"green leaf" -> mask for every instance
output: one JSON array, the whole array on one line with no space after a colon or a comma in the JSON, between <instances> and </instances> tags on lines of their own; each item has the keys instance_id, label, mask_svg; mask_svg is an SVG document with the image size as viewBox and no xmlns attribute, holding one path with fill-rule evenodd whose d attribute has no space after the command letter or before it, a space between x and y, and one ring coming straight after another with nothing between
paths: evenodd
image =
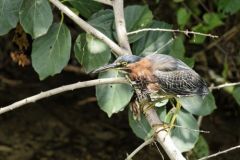
<instances>
[{"instance_id":1,"label":"green leaf","mask_svg":"<svg viewBox=\"0 0 240 160\"><path fill-rule=\"evenodd\" d=\"M155 51L159 51L156 53L167 54L170 52L170 43L168 46L167 44L172 38L172 34L168 32L149 31L148 33L144 34L144 36L140 39L137 41L133 43L133 45L132 49L134 54L142 56L146 56L146 55L154 53ZM168 24L163 22L158 21L154 21L150 28L171 28L171 25Z\"/></svg>"},{"instance_id":2,"label":"green leaf","mask_svg":"<svg viewBox=\"0 0 240 160\"><path fill-rule=\"evenodd\" d=\"M203 15L203 19L206 24L207 27L209 31L219 26L223 25L223 23L220 18L218 14L216 13L206 13Z\"/></svg>"},{"instance_id":3,"label":"green leaf","mask_svg":"<svg viewBox=\"0 0 240 160\"><path fill-rule=\"evenodd\" d=\"M171 136L178 149L182 152L184 152L188 151L193 148L198 139L199 133L198 131L192 131L194 130L198 130L198 125L196 119L189 113L183 110L180 110L177 114L176 125L180 126L182 127L175 127L171 132Z\"/></svg>"},{"instance_id":4,"label":"green leaf","mask_svg":"<svg viewBox=\"0 0 240 160\"><path fill-rule=\"evenodd\" d=\"M239 11L240 9L240 1L238 0L218 0L217 2L218 10L222 11L224 13L228 13L233 14Z\"/></svg>"},{"instance_id":5,"label":"green leaf","mask_svg":"<svg viewBox=\"0 0 240 160\"><path fill-rule=\"evenodd\" d=\"M139 122L139 120L135 120L133 114L131 110L129 108L129 112L128 116L129 120L129 124L132 130L136 136L144 140L149 139L153 134L153 132L148 122L143 114L141 114L141 118ZM160 107L156 108L157 114L163 122L166 116L166 107Z\"/></svg>"},{"instance_id":6,"label":"green leaf","mask_svg":"<svg viewBox=\"0 0 240 160\"><path fill-rule=\"evenodd\" d=\"M103 8L103 6L99 3L92 0L69 0L69 3L75 8L79 11L80 15L81 15L86 18L88 18L93 14Z\"/></svg>"},{"instance_id":7,"label":"green leaf","mask_svg":"<svg viewBox=\"0 0 240 160\"><path fill-rule=\"evenodd\" d=\"M187 24L189 20L191 15L190 16L190 12L189 14L185 8L179 8L177 12L177 22L181 29L183 29L186 24Z\"/></svg>"},{"instance_id":8,"label":"green leaf","mask_svg":"<svg viewBox=\"0 0 240 160\"><path fill-rule=\"evenodd\" d=\"M234 98L238 104L239 106L240 104L240 87L235 87L232 94Z\"/></svg>"},{"instance_id":9,"label":"green leaf","mask_svg":"<svg viewBox=\"0 0 240 160\"><path fill-rule=\"evenodd\" d=\"M42 80L51 75L52 76L56 74L61 72L62 69L66 66L68 62L70 57L71 43L71 37L69 29L64 24L60 23L61 24L53 24L45 35L34 40L33 42L31 58L32 58L32 63L33 67L38 74L39 74L39 78Z\"/></svg>"},{"instance_id":10,"label":"green leaf","mask_svg":"<svg viewBox=\"0 0 240 160\"><path fill-rule=\"evenodd\" d=\"M209 154L209 149L208 144L204 137L200 135L196 144L192 151L191 155L190 155L189 159L200 159L201 157L208 156Z\"/></svg>"},{"instance_id":11,"label":"green leaf","mask_svg":"<svg viewBox=\"0 0 240 160\"><path fill-rule=\"evenodd\" d=\"M194 58L183 57L185 58L181 60L189 66L189 67L193 68L195 63L195 62Z\"/></svg>"},{"instance_id":12,"label":"green leaf","mask_svg":"<svg viewBox=\"0 0 240 160\"><path fill-rule=\"evenodd\" d=\"M97 68L106 64L107 64L111 57L111 51L110 49L105 43L89 34L80 34L77 38L75 43L74 48L75 55L78 61L83 67L86 73L87 72L88 73Z\"/></svg>"},{"instance_id":13,"label":"green leaf","mask_svg":"<svg viewBox=\"0 0 240 160\"><path fill-rule=\"evenodd\" d=\"M133 31L144 28L148 27L152 22L153 16L151 11L147 6L133 5L131 6L127 6L124 10L125 19L126 23L127 32ZM139 33L139 34L130 35L129 38L129 42L131 43L137 40L143 36L144 35L143 33Z\"/></svg>"},{"instance_id":14,"label":"green leaf","mask_svg":"<svg viewBox=\"0 0 240 160\"><path fill-rule=\"evenodd\" d=\"M199 23L199 24L193 27L192 30L196 32L205 33L207 33L209 31L207 27L204 25L202 24L204 23ZM194 35L190 42L193 43L197 44L201 44L205 41L206 37L207 36L198 35Z\"/></svg>"},{"instance_id":15,"label":"green leaf","mask_svg":"<svg viewBox=\"0 0 240 160\"><path fill-rule=\"evenodd\" d=\"M114 21L114 15L112 10L108 9L106 10L101 10L90 17L89 21L88 21L92 26L96 28L110 38L113 39L112 32L113 32L113 28L112 28Z\"/></svg>"},{"instance_id":16,"label":"green leaf","mask_svg":"<svg viewBox=\"0 0 240 160\"><path fill-rule=\"evenodd\" d=\"M34 39L43 35L47 33L48 30L52 23L53 19L52 11L49 2L46 0L23 0L23 2L20 11L20 22L25 32L29 33Z\"/></svg>"},{"instance_id":17,"label":"green leaf","mask_svg":"<svg viewBox=\"0 0 240 160\"><path fill-rule=\"evenodd\" d=\"M173 42L171 46L170 53L170 55L174 57L182 60L184 57L185 51L185 47L183 42L183 38L179 37L177 37Z\"/></svg>"},{"instance_id":18,"label":"green leaf","mask_svg":"<svg viewBox=\"0 0 240 160\"><path fill-rule=\"evenodd\" d=\"M106 84L104 85L100 85L96 86L96 95L98 102L98 104L103 111L107 113L110 118L112 115L113 114L123 110L127 105L130 101L133 94L133 91L130 85L126 84ZM100 74L99 77L100 78L110 78L122 77L123 75L119 72L115 70L111 70Z\"/></svg>"},{"instance_id":19,"label":"green leaf","mask_svg":"<svg viewBox=\"0 0 240 160\"><path fill-rule=\"evenodd\" d=\"M22 1L23 0L1 0L0 3L0 35L3 35L8 33L11 29L16 27L17 23L19 20L19 11Z\"/></svg>"},{"instance_id":20,"label":"green leaf","mask_svg":"<svg viewBox=\"0 0 240 160\"><path fill-rule=\"evenodd\" d=\"M185 109L189 112L193 114L198 115L204 116L209 114L213 112L216 107L214 96L213 97L212 93L209 93L209 94L203 97L201 96L197 96L181 97L177 99L183 107Z\"/></svg>"},{"instance_id":21,"label":"green leaf","mask_svg":"<svg viewBox=\"0 0 240 160\"><path fill-rule=\"evenodd\" d=\"M131 110L129 108L129 112L128 116L129 120L129 124L132 130L137 137L141 139L145 140L151 137L153 133L152 134L152 130L148 122L143 114L141 114L141 119L139 120L135 120L133 114Z\"/></svg>"}]
</instances>

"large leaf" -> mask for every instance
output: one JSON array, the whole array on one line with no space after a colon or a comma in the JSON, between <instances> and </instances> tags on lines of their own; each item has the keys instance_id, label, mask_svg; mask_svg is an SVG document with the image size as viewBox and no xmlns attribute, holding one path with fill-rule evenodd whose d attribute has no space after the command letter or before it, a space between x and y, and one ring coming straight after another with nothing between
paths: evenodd
<instances>
[{"instance_id":1,"label":"large leaf","mask_svg":"<svg viewBox=\"0 0 240 160\"><path fill-rule=\"evenodd\" d=\"M69 29L63 24L62 23L60 24L56 24L52 25L47 34L41 37L34 40L33 43L32 53L31 56L32 60L32 64L35 70L39 75L39 77L41 80L51 75L51 76L61 72L62 69L66 66L68 62L70 57L71 41L71 37Z\"/></svg>"},{"instance_id":2,"label":"large leaf","mask_svg":"<svg viewBox=\"0 0 240 160\"><path fill-rule=\"evenodd\" d=\"M213 112L216 107L214 96L213 97L212 93L209 93L209 94L203 97L201 96L194 96L184 97L178 98L179 103L180 102L184 109L185 109L189 112L196 115L200 115L204 116L209 114Z\"/></svg>"},{"instance_id":3,"label":"large leaf","mask_svg":"<svg viewBox=\"0 0 240 160\"><path fill-rule=\"evenodd\" d=\"M103 42L89 34L80 34L77 38L75 43L74 48L75 55L77 59L87 73L103 65L107 64L111 57L111 52L109 47Z\"/></svg>"},{"instance_id":4,"label":"large leaf","mask_svg":"<svg viewBox=\"0 0 240 160\"><path fill-rule=\"evenodd\" d=\"M114 21L114 15L112 10L108 9L106 10L101 10L93 15L94 16L91 16L88 22L94 27L98 29L100 31L106 35L110 38L112 38L112 34L113 30L112 28Z\"/></svg>"},{"instance_id":5,"label":"large leaf","mask_svg":"<svg viewBox=\"0 0 240 160\"><path fill-rule=\"evenodd\" d=\"M124 9L125 20L126 22L126 27L128 32L133 31L144 28L148 27L152 22L152 20L153 16L151 11L147 6L133 5L131 6L129 6ZM140 34L136 34L129 36L129 42L131 43L137 40L143 36L145 34L141 33L138 33Z\"/></svg>"},{"instance_id":6,"label":"large leaf","mask_svg":"<svg viewBox=\"0 0 240 160\"><path fill-rule=\"evenodd\" d=\"M233 94L234 99L235 99L239 106L240 104L240 87L235 87L232 94Z\"/></svg>"},{"instance_id":7,"label":"large leaf","mask_svg":"<svg viewBox=\"0 0 240 160\"><path fill-rule=\"evenodd\" d=\"M99 3L92 0L69 0L69 3L75 8L79 11L80 15L81 15L86 18L88 18L94 13L100 10L103 6Z\"/></svg>"},{"instance_id":8,"label":"large leaf","mask_svg":"<svg viewBox=\"0 0 240 160\"><path fill-rule=\"evenodd\" d=\"M26 32L30 34L34 39L43 35L47 33L48 30L52 23L53 19L52 11L49 2L46 0L23 0L23 2L20 11L20 22Z\"/></svg>"},{"instance_id":9,"label":"large leaf","mask_svg":"<svg viewBox=\"0 0 240 160\"><path fill-rule=\"evenodd\" d=\"M19 20L19 11L22 1L23 0L0 0L0 35L3 35L9 32L12 28L16 27L16 25Z\"/></svg>"},{"instance_id":10,"label":"large leaf","mask_svg":"<svg viewBox=\"0 0 240 160\"><path fill-rule=\"evenodd\" d=\"M145 140L151 137L153 134L152 130L148 122L143 114L141 114L141 119L139 120L135 120L133 114L131 110L129 108L128 120L129 118L129 124L132 130L136 136L144 140ZM156 109L157 113L161 120L164 121L166 114L166 107L159 107L157 108Z\"/></svg>"},{"instance_id":11,"label":"large leaf","mask_svg":"<svg viewBox=\"0 0 240 160\"><path fill-rule=\"evenodd\" d=\"M156 51L159 51L156 53L168 54L170 50L170 46L172 46L169 44L172 37L172 34L168 32L149 31L148 33L144 34L144 36L140 39L137 41L133 43L133 53L137 55L144 56L145 56L152 53ZM163 22L155 21L154 21L150 28L171 28L171 25L168 24Z\"/></svg>"},{"instance_id":12,"label":"large leaf","mask_svg":"<svg viewBox=\"0 0 240 160\"><path fill-rule=\"evenodd\" d=\"M141 119L139 120L134 119L134 117L132 112L129 108L128 120L129 118L129 124L132 130L137 137L142 139L145 140L151 137L153 133L152 134L152 130L148 122L143 114L141 114Z\"/></svg>"},{"instance_id":13,"label":"large leaf","mask_svg":"<svg viewBox=\"0 0 240 160\"><path fill-rule=\"evenodd\" d=\"M104 85L100 85L96 86L96 94L98 102L99 105L102 110L107 113L110 118L112 114L117 113L125 108L130 101L131 98L133 94L133 91L130 85L126 84L106 84ZM99 75L99 78L121 77L122 76L119 71L114 70L110 70L112 71L105 72Z\"/></svg>"},{"instance_id":14,"label":"large leaf","mask_svg":"<svg viewBox=\"0 0 240 160\"><path fill-rule=\"evenodd\" d=\"M171 132L171 136L175 144L180 151L183 152L187 151L193 148L198 139L199 133L198 131L194 131L194 130L198 130L198 125L196 119L189 113L183 110L180 110L177 114L176 125L180 126L182 127L178 127L176 126Z\"/></svg>"},{"instance_id":15,"label":"large leaf","mask_svg":"<svg viewBox=\"0 0 240 160\"><path fill-rule=\"evenodd\" d=\"M223 11L223 13L228 13L233 14L239 11L240 9L240 1L238 0L218 0L217 3L218 9L221 11Z\"/></svg>"}]
</instances>

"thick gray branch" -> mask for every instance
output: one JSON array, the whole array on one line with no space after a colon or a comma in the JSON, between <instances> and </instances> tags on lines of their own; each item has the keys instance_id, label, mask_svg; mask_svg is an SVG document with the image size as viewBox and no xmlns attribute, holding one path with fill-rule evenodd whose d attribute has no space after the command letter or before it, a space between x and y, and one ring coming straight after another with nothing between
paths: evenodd
<instances>
[{"instance_id":1,"label":"thick gray branch","mask_svg":"<svg viewBox=\"0 0 240 160\"><path fill-rule=\"evenodd\" d=\"M88 33L91 34L104 42L113 50L113 52L117 54L117 55L121 55L125 54L125 50L120 47L114 42L106 36L101 32L96 29L79 17L67 7L57 0L49 0L52 4L56 6L61 11L65 14L71 19L84 30Z\"/></svg>"},{"instance_id":2,"label":"thick gray branch","mask_svg":"<svg viewBox=\"0 0 240 160\"><path fill-rule=\"evenodd\" d=\"M126 54L132 54L129 42L128 43L128 38L127 34L125 21L124 14L124 9L123 0L113 0L113 7L115 19L115 23L117 34L118 40L120 47L124 48L126 50Z\"/></svg>"}]
</instances>

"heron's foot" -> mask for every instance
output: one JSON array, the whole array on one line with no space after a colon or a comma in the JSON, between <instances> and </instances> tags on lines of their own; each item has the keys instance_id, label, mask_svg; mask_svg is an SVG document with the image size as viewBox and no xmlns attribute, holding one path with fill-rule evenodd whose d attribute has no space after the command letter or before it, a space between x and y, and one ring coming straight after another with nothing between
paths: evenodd
<instances>
[{"instance_id":1,"label":"heron's foot","mask_svg":"<svg viewBox=\"0 0 240 160\"><path fill-rule=\"evenodd\" d=\"M157 137L158 133L164 131L166 134L166 136L169 135L170 131L169 128L170 126L168 124L164 123L160 124L157 124L152 126L152 127L155 131L153 135L154 138Z\"/></svg>"},{"instance_id":2,"label":"heron's foot","mask_svg":"<svg viewBox=\"0 0 240 160\"><path fill-rule=\"evenodd\" d=\"M136 120L140 121L141 119L141 110L139 102L138 102L136 98L131 104L130 107L131 112L132 110L133 115L133 119Z\"/></svg>"},{"instance_id":3,"label":"heron's foot","mask_svg":"<svg viewBox=\"0 0 240 160\"><path fill-rule=\"evenodd\" d=\"M147 101L146 102L142 102L141 104L142 108L144 114L149 110L155 107L155 104L151 102Z\"/></svg>"}]
</instances>

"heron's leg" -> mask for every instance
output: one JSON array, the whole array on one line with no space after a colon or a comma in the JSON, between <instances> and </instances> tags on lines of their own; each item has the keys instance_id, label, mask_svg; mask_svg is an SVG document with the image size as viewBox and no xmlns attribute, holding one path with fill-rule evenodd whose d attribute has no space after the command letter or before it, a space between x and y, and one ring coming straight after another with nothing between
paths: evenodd
<instances>
[{"instance_id":1,"label":"heron's leg","mask_svg":"<svg viewBox=\"0 0 240 160\"><path fill-rule=\"evenodd\" d=\"M177 115L181 108L181 105L177 99L176 100L176 107L173 103L174 108L175 106L175 112L174 110L173 117L171 119L169 126L169 133L174 126L176 121Z\"/></svg>"},{"instance_id":2,"label":"heron's leg","mask_svg":"<svg viewBox=\"0 0 240 160\"><path fill-rule=\"evenodd\" d=\"M141 111L139 101L137 99L133 99L135 100L131 103L130 108L133 114L133 116L134 120L136 120L140 121L141 119Z\"/></svg>"}]
</instances>

